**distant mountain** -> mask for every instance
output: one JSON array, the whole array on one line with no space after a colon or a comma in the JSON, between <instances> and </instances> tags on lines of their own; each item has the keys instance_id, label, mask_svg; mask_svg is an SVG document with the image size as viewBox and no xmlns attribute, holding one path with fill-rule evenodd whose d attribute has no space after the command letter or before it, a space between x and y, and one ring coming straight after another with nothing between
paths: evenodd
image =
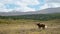
<instances>
[{"instance_id":1,"label":"distant mountain","mask_svg":"<svg viewBox=\"0 0 60 34\"><path fill-rule=\"evenodd\" d=\"M49 8L41 10L35 11L23 12L17 11L5 12L0 12L0 15L3 16L10 16L21 15L25 15L36 14L44 14L55 13L60 13L60 7L58 8Z\"/></svg>"},{"instance_id":2,"label":"distant mountain","mask_svg":"<svg viewBox=\"0 0 60 34\"><path fill-rule=\"evenodd\" d=\"M42 10L38 10L41 11L43 12L41 13L60 13L60 7L56 8L49 8Z\"/></svg>"}]
</instances>

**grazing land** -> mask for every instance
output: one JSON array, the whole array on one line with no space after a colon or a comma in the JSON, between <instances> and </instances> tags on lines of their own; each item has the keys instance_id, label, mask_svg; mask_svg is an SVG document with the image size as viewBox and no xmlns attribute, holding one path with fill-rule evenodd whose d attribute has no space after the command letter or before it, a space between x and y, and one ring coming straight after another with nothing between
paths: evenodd
<instances>
[{"instance_id":1,"label":"grazing land","mask_svg":"<svg viewBox=\"0 0 60 34\"><path fill-rule=\"evenodd\" d=\"M55 13L53 14L36 14L28 15L24 15L10 16L0 16L0 34L60 34L60 13ZM37 25L36 24L39 23L44 23L47 27L47 28L43 30L44 29L39 29Z\"/></svg>"},{"instance_id":2,"label":"grazing land","mask_svg":"<svg viewBox=\"0 0 60 34\"><path fill-rule=\"evenodd\" d=\"M36 20L28 19L20 19L16 20L10 19L0 19L0 34L60 34L60 19L56 19L45 21ZM39 23L43 23L49 27L45 29L46 30L40 29L38 28L36 24L37 23L39 22Z\"/></svg>"}]
</instances>

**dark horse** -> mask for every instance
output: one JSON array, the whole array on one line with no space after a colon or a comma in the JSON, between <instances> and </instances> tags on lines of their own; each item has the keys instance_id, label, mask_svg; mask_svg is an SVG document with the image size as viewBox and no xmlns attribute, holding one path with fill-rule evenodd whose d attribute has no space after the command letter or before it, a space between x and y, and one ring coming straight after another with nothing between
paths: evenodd
<instances>
[{"instance_id":1,"label":"dark horse","mask_svg":"<svg viewBox=\"0 0 60 34\"><path fill-rule=\"evenodd\" d=\"M42 29L40 28L45 29L45 24L42 24L38 23L37 25L39 29Z\"/></svg>"}]
</instances>

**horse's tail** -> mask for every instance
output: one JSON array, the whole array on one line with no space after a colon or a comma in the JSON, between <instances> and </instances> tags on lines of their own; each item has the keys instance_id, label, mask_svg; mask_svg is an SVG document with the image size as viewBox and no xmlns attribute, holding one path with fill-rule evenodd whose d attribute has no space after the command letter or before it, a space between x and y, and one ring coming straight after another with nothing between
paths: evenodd
<instances>
[{"instance_id":1,"label":"horse's tail","mask_svg":"<svg viewBox=\"0 0 60 34\"><path fill-rule=\"evenodd\" d=\"M47 26L44 27L47 28Z\"/></svg>"}]
</instances>

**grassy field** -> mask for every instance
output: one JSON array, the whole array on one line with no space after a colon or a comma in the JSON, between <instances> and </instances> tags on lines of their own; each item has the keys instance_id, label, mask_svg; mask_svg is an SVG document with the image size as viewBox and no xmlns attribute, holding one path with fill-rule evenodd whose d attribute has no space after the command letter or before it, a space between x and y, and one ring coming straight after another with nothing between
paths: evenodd
<instances>
[{"instance_id":1,"label":"grassy field","mask_svg":"<svg viewBox=\"0 0 60 34\"><path fill-rule=\"evenodd\" d=\"M33 20L30 20L26 19L28 20L21 19L17 20L7 19L0 19L0 34L60 34L60 19L58 19L46 21ZM36 24L37 23L40 22L38 23L43 23L49 27L44 30L38 28Z\"/></svg>"}]
</instances>

